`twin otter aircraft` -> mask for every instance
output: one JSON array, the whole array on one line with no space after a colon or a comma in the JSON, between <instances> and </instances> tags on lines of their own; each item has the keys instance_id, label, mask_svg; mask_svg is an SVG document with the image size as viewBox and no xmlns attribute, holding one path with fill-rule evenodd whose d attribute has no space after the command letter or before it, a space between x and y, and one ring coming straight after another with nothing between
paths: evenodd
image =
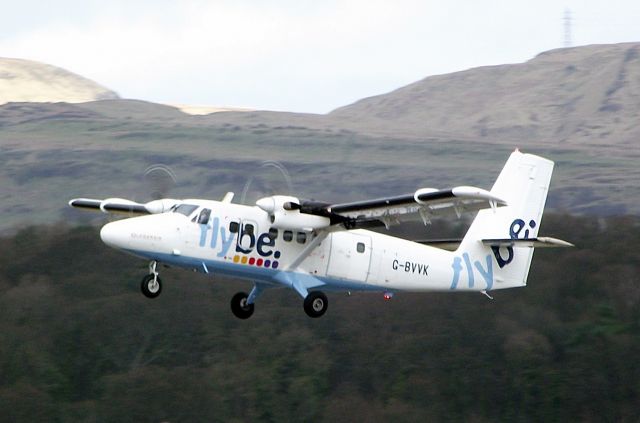
<instances>
[{"instance_id":1,"label":"twin otter aircraft","mask_svg":"<svg viewBox=\"0 0 640 423\"><path fill-rule=\"evenodd\" d=\"M258 200L255 206L232 204L233 193L227 193L221 201L160 199L144 204L116 198L103 200L75 199L69 202L72 207L145 215L107 223L99 233L104 243L150 261L148 273L141 282L142 293L149 298L158 297L162 287L157 264L161 263L211 274L231 276L252 281L254 285L250 293L239 292L231 299L231 309L236 318L247 319L253 314L256 300L266 289L281 286L292 288L302 297L305 312L311 317L320 317L327 311L328 301L323 291L378 291L388 300L396 291L478 291L488 296L491 290L525 286L535 246L571 246L562 240L537 237L554 163L538 156L516 152L512 153L491 191L465 186L444 190L422 188L411 194L342 204L329 204L276 195ZM421 220L427 225L431 218L480 210L462 240L445 242L414 242L362 229L395 224L410 220Z\"/></svg>"}]
</instances>

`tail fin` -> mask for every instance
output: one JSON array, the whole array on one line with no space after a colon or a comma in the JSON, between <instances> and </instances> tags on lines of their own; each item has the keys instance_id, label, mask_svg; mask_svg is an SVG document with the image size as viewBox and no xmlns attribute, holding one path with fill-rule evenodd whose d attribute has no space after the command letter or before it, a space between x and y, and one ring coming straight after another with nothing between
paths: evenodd
<instances>
[{"instance_id":1,"label":"tail fin","mask_svg":"<svg viewBox=\"0 0 640 423\"><path fill-rule=\"evenodd\" d=\"M472 257L486 257L487 266L492 265L493 281L487 284L487 289L500 289L526 285L527 278L533 254L533 246L518 246L515 242L513 246L485 245L482 240L499 239L531 239L537 237L553 169L553 162L534 155L524 154L516 150L511 155L490 192L506 201L508 206L484 210L478 213L456 253L467 254Z\"/></svg>"}]
</instances>

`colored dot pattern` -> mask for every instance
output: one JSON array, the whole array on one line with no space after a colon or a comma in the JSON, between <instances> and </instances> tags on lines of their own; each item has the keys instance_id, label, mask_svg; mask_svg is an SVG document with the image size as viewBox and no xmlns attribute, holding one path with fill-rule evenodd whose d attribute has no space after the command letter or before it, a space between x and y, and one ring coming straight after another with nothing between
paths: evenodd
<instances>
[{"instance_id":1,"label":"colored dot pattern","mask_svg":"<svg viewBox=\"0 0 640 423\"><path fill-rule=\"evenodd\" d=\"M264 260L262 258L258 258L236 255L232 259L233 263L253 266L260 267L276 269L279 267L279 262L276 260L272 260L274 261L268 259ZM274 254L274 258L280 258L280 252L278 251Z\"/></svg>"}]
</instances>

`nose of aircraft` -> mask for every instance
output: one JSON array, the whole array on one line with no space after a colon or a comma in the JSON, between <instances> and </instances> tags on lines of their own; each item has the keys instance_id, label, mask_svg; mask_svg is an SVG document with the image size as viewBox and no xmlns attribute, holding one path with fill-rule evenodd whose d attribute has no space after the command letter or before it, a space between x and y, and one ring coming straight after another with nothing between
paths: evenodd
<instances>
[{"instance_id":1,"label":"nose of aircraft","mask_svg":"<svg viewBox=\"0 0 640 423\"><path fill-rule=\"evenodd\" d=\"M115 221L107 224L103 226L100 232L100 236L103 242L109 246L116 248L124 248L129 234L125 229L124 225L122 221Z\"/></svg>"}]
</instances>

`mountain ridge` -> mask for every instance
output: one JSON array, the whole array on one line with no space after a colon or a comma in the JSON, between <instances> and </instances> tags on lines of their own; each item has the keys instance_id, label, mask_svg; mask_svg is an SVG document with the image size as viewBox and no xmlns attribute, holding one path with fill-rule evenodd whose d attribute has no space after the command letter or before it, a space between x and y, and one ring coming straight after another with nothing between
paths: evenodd
<instances>
[{"instance_id":1,"label":"mountain ridge","mask_svg":"<svg viewBox=\"0 0 640 423\"><path fill-rule=\"evenodd\" d=\"M0 104L15 102L56 102L79 103L97 100L118 99L119 95L89 79L56 66L30 60L13 58L0 58Z\"/></svg>"},{"instance_id":2,"label":"mountain ridge","mask_svg":"<svg viewBox=\"0 0 640 423\"><path fill-rule=\"evenodd\" d=\"M617 137L619 142L630 144L640 136L640 131L634 120L640 113L640 42L608 45L596 45L552 50L541 53L527 62L514 64L485 66L448 74L431 76L385 94L369 97L330 112L327 116L336 123L354 129L415 136L437 134L459 137L511 141L525 136L546 143L599 143L608 138Z\"/></svg>"}]
</instances>

